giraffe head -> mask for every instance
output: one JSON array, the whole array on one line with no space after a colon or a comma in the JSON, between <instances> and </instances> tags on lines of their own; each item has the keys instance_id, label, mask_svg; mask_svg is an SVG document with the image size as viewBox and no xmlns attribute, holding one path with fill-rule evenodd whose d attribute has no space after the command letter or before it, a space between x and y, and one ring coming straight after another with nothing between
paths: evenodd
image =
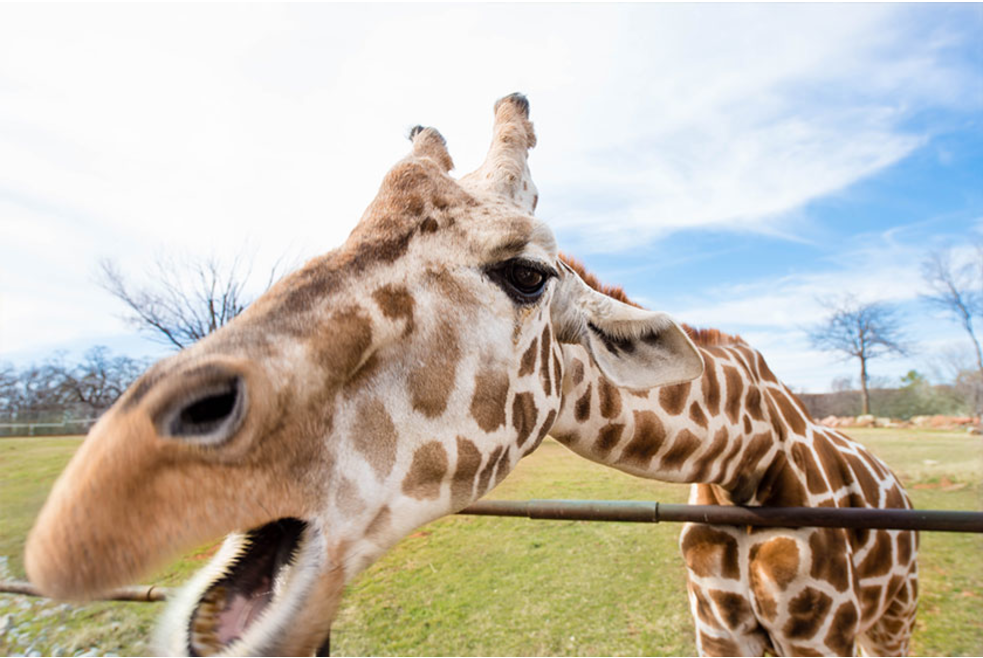
<instances>
[{"instance_id":1,"label":"giraffe head","mask_svg":"<svg viewBox=\"0 0 983 658\"><path fill-rule=\"evenodd\" d=\"M345 244L283 279L232 322L200 342L150 368L98 422L56 484L29 537L25 560L30 579L49 595L82 599L140 577L178 552L230 534L217 554L170 605L158 639L164 652L179 654L301 654L314 652L326 637L344 584L413 528L466 506L500 481L549 431L562 403L563 342L582 342L613 382L645 388L699 377L703 362L684 333L667 316L627 306L593 291L559 260L551 229L531 216L538 198L525 161L535 139L525 98L514 94L496 103L494 137L487 159L477 171L457 181L447 175L453 164L440 134L429 128L412 130L413 151L386 175L378 194Z\"/></svg>"}]
</instances>

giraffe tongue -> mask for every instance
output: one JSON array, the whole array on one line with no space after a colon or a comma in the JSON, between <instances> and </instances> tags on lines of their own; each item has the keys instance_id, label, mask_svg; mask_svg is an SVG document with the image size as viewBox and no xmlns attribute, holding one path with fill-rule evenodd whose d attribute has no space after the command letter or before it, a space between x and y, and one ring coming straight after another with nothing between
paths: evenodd
<instances>
[{"instance_id":1,"label":"giraffe tongue","mask_svg":"<svg viewBox=\"0 0 983 658\"><path fill-rule=\"evenodd\" d=\"M236 593L219 614L215 631L217 638L221 644L227 645L240 638L265 607L273 599L272 583L268 577L264 577L260 588L252 594Z\"/></svg>"},{"instance_id":2,"label":"giraffe tongue","mask_svg":"<svg viewBox=\"0 0 983 658\"><path fill-rule=\"evenodd\" d=\"M302 534L307 524L297 519L285 518L247 532L245 540L245 549L229 567L226 575L212 585L203 597L191 620L194 635L191 650L196 655L217 651L220 646L226 646L242 637L248 629L274 599L284 572L292 562Z\"/></svg>"}]
</instances>

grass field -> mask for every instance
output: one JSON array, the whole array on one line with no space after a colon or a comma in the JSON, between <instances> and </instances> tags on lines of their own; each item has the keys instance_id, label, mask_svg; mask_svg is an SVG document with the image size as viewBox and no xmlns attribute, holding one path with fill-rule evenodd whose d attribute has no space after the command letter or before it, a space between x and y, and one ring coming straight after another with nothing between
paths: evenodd
<instances>
[{"instance_id":1,"label":"grass field","mask_svg":"<svg viewBox=\"0 0 983 658\"><path fill-rule=\"evenodd\" d=\"M692 655L695 649L685 592L684 569L677 548L678 526L616 523L560 522L485 517L448 517L414 532L349 587L332 636L333 655ZM128 603L66 604L0 594L0 654L30 653L76 655L86 652L139 655L149 651L145 641L161 605ZM921 554L921 603L913 653L927 655L983 655L983 536L923 532ZM981 510L983 446L979 438L945 432L875 429L850 432L887 461L902 476L919 508ZM492 499L575 498L685 502L687 487L636 479L583 460L548 440L493 492ZM0 439L0 555L7 555L5 577L23 575L21 556L24 538L54 479L79 443L78 439ZM180 582L201 565L208 547L201 547L146 582L170 585Z\"/></svg>"}]
</instances>

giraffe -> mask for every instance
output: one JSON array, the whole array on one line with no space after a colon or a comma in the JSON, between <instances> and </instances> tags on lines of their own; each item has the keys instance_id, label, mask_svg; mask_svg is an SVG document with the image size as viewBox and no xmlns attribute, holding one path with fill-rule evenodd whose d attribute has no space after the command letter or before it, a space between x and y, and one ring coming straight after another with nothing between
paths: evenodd
<instances>
[{"instance_id":1,"label":"giraffe","mask_svg":"<svg viewBox=\"0 0 983 658\"><path fill-rule=\"evenodd\" d=\"M98 421L55 484L28 537L24 562L29 577L45 595L82 600L145 575L178 553L225 536L222 547L169 604L157 631L157 649L173 655L293 655L323 653L344 585L414 528L464 507L500 482L522 457L538 447L561 411L568 345L580 343L607 380L636 390L694 380L703 373L703 359L686 333L667 314L639 309L593 290L559 259L553 232L532 215L539 198L526 161L536 140L525 97L514 93L495 104L492 146L479 169L456 180L448 174L454 165L440 133L430 127L411 130L412 152L387 173L377 194L344 244L282 279L228 325L147 370Z\"/></svg>"},{"instance_id":2,"label":"giraffe","mask_svg":"<svg viewBox=\"0 0 983 658\"><path fill-rule=\"evenodd\" d=\"M697 331L683 325L698 344L706 369L699 380L649 389L621 386L609 380L593 358L578 344L563 344L565 369L561 409L550 434L579 455L637 476L691 484L690 504L834 507L911 508L910 501L895 474L861 445L813 420L796 396L775 377L760 353L738 338L713 330ZM917 603L917 532L876 530L744 528L688 523L681 532L680 545L687 569L688 590L698 649L704 655L855 655L858 647L870 656L907 654ZM575 260L564 261L592 287L625 303L631 303L620 288L605 288ZM613 353L630 352L634 345L614 341L605 346Z\"/></svg>"},{"instance_id":3,"label":"giraffe","mask_svg":"<svg viewBox=\"0 0 983 658\"><path fill-rule=\"evenodd\" d=\"M345 583L417 526L462 508L491 489L550 432L578 454L643 477L694 483L694 503L908 507L907 499L891 472L856 443L815 424L751 348L713 332L693 332L701 348L668 316L639 308L558 254L551 230L532 216L539 198L526 159L536 141L525 98L514 94L496 103L493 145L480 169L456 181L447 174L454 166L440 133L428 127L411 130L412 153L388 173L376 197L345 244L285 278L227 327L146 372L99 421L56 484L29 537L24 561L31 580L52 596L84 598L137 577L181 550L230 533L219 552L170 605L157 635L161 650L178 655L309 654L322 648ZM681 535L699 647L704 654L852 653L856 641L871 654L905 651L918 592L913 533L797 529L754 531L690 524Z\"/></svg>"}]
</instances>

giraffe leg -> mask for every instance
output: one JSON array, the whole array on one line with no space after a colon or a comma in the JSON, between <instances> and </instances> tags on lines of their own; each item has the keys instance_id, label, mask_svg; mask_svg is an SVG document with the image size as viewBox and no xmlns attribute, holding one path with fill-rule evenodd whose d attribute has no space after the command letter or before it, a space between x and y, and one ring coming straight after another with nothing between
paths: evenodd
<instances>
[{"instance_id":1,"label":"giraffe leg","mask_svg":"<svg viewBox=\"0 0 983 658\"><path fill-rule=\"evenodd\" d=\"M680 535L680 545L688 570L688 590L692 614L696 627L696 643L701 656L729 655L759 656L771 649L770 640L753 612L746 581L741 580L739 531L729 527L687 524Z\"/></svg>"},{"instance_id":2,"label":"giraffe leg","mask_svg":"<svg viewBox=\"0 0 983 658\"><path fill-rule=\"evenodd\" d=\"M854 585L855 577L849 557L849 547L844 532L838 529L806 529L799 531L767 531L758 534L749 549L749 578L756 615L767 630L778 655L822 656L855 655L860 621L860 606Z\"/></svg>"},{"instance_id":3,"label":"giraffe leg","mask_svg":"<svg viewBox=\"0 0 983 658\"><path fill-rule=\"evenodd\" d=\"M882 615L867 629L860 636L859 643L864 655L875 656L903 656L908 654L917 607L917 573L907 580L890 602Z\"/></svg>"},{"instance_id":4,"label":"giraffe leg","mask_svg":"<svg viewBox=\"0 0 983 658\"><path fill-rule=\"evenodd\" d=\"M688 583L689 597L692 615L696 626L696 640L699 656L761 656L771 649L769 639L757 623L747 599L739 594L711 588L704 591L704 587L690 579Z\"/></svg>"}]
</instances>

